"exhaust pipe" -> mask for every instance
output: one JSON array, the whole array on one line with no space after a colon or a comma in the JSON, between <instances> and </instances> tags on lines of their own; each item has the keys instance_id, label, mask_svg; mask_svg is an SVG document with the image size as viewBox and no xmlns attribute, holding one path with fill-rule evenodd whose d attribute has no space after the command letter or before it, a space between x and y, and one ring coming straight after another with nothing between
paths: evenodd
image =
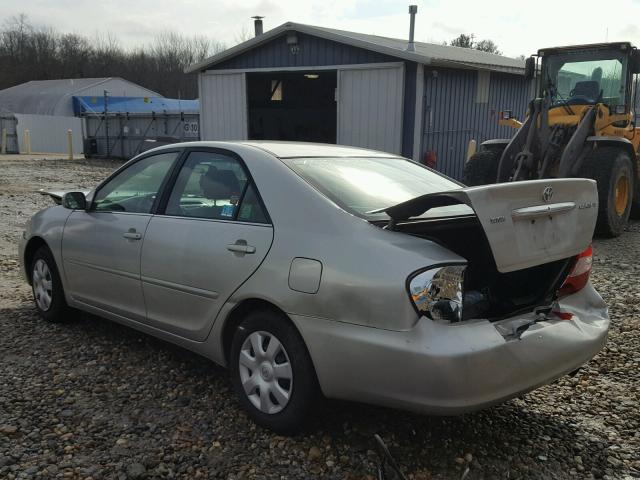
<instances>
[{"instance_id":1,"label":"exhaust pipe","mask_svg":"<svg viewBox=\"0 0 640 480\"><path fill-rule=\"evenodd\" d=\"M262 20L265 16L253 16L254 22L255 35L256 37L263 34L263 24Z\"/></svg>"},{"instance_id":2,"label":"exhaust pipe","mask_svg":"<svg viewBox=\"0 0 640 480\"><path fill-rule=\"evenodd\" d=\"M406 50L413 52L415 51L414 35L415 29L415 17L417 13L417 5L409 5L410 22L410 26L409 39L408 44Z\"/></svg>"}]
</instances>

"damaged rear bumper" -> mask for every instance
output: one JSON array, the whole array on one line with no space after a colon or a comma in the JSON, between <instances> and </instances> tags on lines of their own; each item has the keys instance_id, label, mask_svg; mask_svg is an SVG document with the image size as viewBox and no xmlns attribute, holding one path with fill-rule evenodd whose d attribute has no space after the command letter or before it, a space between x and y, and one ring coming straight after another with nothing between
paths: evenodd
<instances>
[{"instance_id":1,"label":"damaged rear bumper","mask_svg":"<svg viewBox=\"0 0 640 480\"><path fill-rule=\"evenodd\" d=\"M292 315L310 351L323 392L327 397L358 401L433 414L454 415L487 407L534 389L579 368L600 351L606 341L609 324L607 309L598 292L589 284L579 292L564 298L559 305L563 312L573 313L570 320L545 320L533 323L517 337L503 334L510 321L517 325L534 318L533 314L518 315L500 322L472 321L455 324L440 324L423 317L411 331L398 332L335 322L317 318Z\"/></svg>"}]
</instances>

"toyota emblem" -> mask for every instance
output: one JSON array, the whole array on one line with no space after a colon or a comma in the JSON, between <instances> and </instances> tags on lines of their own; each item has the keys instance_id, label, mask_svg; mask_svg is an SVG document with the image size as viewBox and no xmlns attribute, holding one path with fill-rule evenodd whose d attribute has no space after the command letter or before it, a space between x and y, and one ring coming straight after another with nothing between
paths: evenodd
<instances>
[{"instance_id":1,"label":"toyota emblem","mask_svg":"<svg viewBox=\"0 0 640 480\"><path fill-rule=\"evenodd\" d=\"M542 198L546 203L550 202L553 196L553 188L550 186L546 186L543 190L542 194Z\"/></svg>"}]
</instances>

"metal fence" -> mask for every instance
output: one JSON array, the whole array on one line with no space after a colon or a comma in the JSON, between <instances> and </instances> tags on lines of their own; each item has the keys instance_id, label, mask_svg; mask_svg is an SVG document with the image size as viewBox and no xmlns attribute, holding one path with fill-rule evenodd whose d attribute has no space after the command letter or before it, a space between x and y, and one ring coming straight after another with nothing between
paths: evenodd
<instances>
[{"instance_id":1,"label":"metal fence","mask_svg":"<svg viewBox=\"0 0 640 480\"><path fill-rule=\"evenodd\" d=\"M12 114L0 115L0 152L5 153L12 153L14 154L19 153L18 137L17 132L17 119Z\"/></svg>"},{"instance_id":2,"label":"metal fence","mask_svg":"<svg viewBox=\"0 0 640 480\"><path fill-rule=\"evenodd\" d=\"M199 113L152 113L122 114L116 113L104 115L88 114L83 115L85 123L85 151L86 156L128 159L142 152L161 145L179 142L199 140Z\"/></svg>"}]
</instances>

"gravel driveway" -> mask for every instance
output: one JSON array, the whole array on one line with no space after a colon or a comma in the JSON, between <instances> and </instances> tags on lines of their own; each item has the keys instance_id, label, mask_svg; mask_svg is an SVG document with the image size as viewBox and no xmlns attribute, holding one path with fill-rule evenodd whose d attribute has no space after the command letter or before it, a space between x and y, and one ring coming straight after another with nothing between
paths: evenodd
<instances>
[{"instance_id":1,"label":"gravel driveway","mask_svg":"<svg viewBox=\"0 0 640 480\"><path fill-rule=\"evenodd\" d=\"M454 418L429 417L360 405L330 402L317 417L307 434L292 438L280 437L254 426L241 411L231 391L226 372L209 361L171 345L88 314L64 324L48 325L37 318L28 287L21 279L16 259L18 238L24 220L51 201L31 192L40 187L90 188L118 164L105 161L64 161L2 157L0 161L0 422L0 478L118 478L324 478L347 479L375 478L374 432L381 435L410 479L460 479L468 467L467 479L640 478L640 285L638 281L640 250L640 222L634 223L620 239L594 241L596 254L593 281L610 306L613 323L608 346L580 372L518 399L482 412Z\"/></svg>"}]
</instances>

